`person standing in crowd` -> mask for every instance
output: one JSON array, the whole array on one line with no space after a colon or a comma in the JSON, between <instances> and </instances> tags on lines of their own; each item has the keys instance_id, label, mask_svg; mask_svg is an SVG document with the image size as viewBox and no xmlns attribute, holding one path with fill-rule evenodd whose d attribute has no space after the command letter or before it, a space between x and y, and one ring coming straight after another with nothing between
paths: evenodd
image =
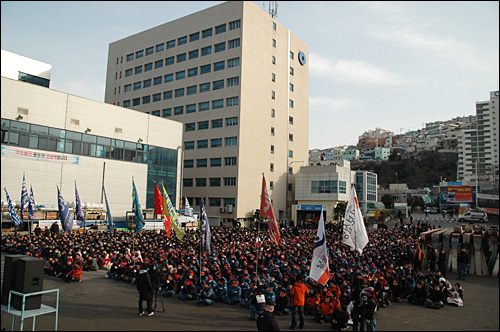
<instances>
[{"instance_id":1,"label":"person standing in crowd","mask_svg":"<svg viewBox=\"0 0 500 332\"><path fill-rule=\"evenodd\" d=\"M262 292L262 287L258 287L260 288L256 288L251 301L250 306L250 315L249 319L252 320L256 320L255 315L260 315L265 309L265 296Z\"/></svg>"},{"instance_id":2,"label":"person standing in crowd","mask_svg":"<svg viewBox=\"0 0 500 332\"><path fill-rule=\"evenodd\" d=\"M136 286L139 293L139 315L141 316L145 314L143 307L143 301L147 301L147 306L148 316L153 316L154 312L152 306L152 302L154 289L148 272L146 268L143 268L139 265L138 267L139 271L136 278Z\"/></svg>"},{"instance_id":3,"label":"person standing in crowd","mask_svg":"<svg viewBox=\"0 0 500 332\"><path fill-rule=\"evenodd\" d=\"M300 274L297 276L297 280L293 286L291 291L292 299L292 311L291 309L292 322L290 327L293 331L297 325L297 321L296 314L298 310L300 323L298 328L302 330L305 324L304 319L304 308L306 296L309 292L308 288L303 282L303 278Z\"/></svg>"},{"instance_id":4,"label":"person standing in crowd","mask_svg":"<svg viewBox=\"0 0 500 332\"><path fill-rule=\"evenodd\" d=\"M467 251L465 247L462 247L461 251L459 253L457 258L458 268L457 273L458 271L458 279L465 280L466 280L467 273L469 261L469 256Z\"/></svg>"},{"instance_id":5,"label":"person standing in crowd","mask_svg":"<svg viewBox=\"0 0 500 332\"><path fill-rule=\"evenodd\" d=\"M363 309L364 311L364 316L366 320L366 327L367 331L375 331L376 323L376 316L378 307L378 303L375 296L375 291L373 287L368 287L367 292L367 300L366 304Z\"/></svg>"},{"instance_id":6,"label":"person standing in crowd","mask_svg":"<svg viewBox=\"0 0 500 332\"><path fill-rule=\"evenodd\" d=\"M281 331L277 320L275 315L273 313L275 304L272 300L268 300L267 299L265 308L263 312L258 316L256 324L257 324L258 331Z\"/></svg>"},{"instance_id":7,"label":"person standing in crowd","mask_svg":"<svg viewBox=\"0 0 500 332\"><path fill-rule=\"evenodd\" d=\"M414 254L414 267L415 271L419 271L422 270L422 263L423 253L420 247L420 244L417 240L417 243Z\"/></svg>"},{"instance_id":8,"label":"person standing in crowd","mask_svg":"<svg viewBox=\"0 0 500 332\"><path fill-rule=\"evenodd\" d=\"M446 278L446 273L447 259L445 250L444 249L439 253L438 260L438 269L443 277Z\"/></svg>"},{"instance_id":9,"label":"person standing in crowd","mask_svg":"<svg viewBox=\"0 0 500 332\"><path fill-rule=\"evenodd\" d=\"M59 224L58 226L57 222L55 222L51 225L50 230L50 231L53 237L55 234L59 234Z\"/></svg>"}]
</instances>

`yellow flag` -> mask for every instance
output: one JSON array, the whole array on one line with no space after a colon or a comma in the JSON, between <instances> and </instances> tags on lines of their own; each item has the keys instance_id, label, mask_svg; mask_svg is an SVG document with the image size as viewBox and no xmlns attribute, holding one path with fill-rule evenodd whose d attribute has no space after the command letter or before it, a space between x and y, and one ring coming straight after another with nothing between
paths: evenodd
<instances>
[{"instance_id":1,"label":"yellow flag","mask_svg":"<svg viewBox=\"0 0 500 332\"><path fill-rule=\"evenodd\" d=\"M178 239L182 240L185 234L185 233L182 229L176 212L170 199L162 183L163 196L163 200L164 206L165 207L164 212L167 217L170 217L171 222L172 220L172 225Z\"/></svg>"}]
</instances>

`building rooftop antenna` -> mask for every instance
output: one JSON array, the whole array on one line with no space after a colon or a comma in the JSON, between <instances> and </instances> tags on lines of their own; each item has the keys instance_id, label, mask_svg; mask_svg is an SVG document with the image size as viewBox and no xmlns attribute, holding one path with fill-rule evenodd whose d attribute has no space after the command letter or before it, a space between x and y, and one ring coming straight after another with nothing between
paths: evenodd
<instances>
[{"instance_id":1,"label":"building rooftop antenna","mask_svg":"<svg viewBox=\"0 0 500 332\"><path fill-rule=\"evenodd\" d=\"M278 1L269 1L269 13L273 18L277 18Z\"/></svg>"}]
</instances>

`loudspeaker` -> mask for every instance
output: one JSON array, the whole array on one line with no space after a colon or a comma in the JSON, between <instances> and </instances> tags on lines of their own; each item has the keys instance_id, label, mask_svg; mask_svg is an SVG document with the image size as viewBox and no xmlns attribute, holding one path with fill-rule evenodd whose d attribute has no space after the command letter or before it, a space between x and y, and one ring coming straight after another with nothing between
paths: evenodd
<instances>
[{"instance_id":1,"label":"loudspeaker","mask_svg":"<svg viewBox=\"0 0 500 332\"><path fill-rule=\"evenodd\" d=\"M8 305L9 293L10 290L14 290L17 270L17 261L21 258L29 257L26 255L6 255L4 261L4 271L2 288L1 301L1 305Z\"/></svg>"},{"instance_id":2,"label":"loudspeaker","mask_svg":"<svg viewBox=\"0 0 500 332\"><path fill-rule=\"evenodd\" d=\"M38 258L27 256L28 257L20 258L17 262L17 267L15 284L14 289L16 291L24 294L36 292L43 290L43 271L44 261ZM42 295L25 297L25 310L39 309L41 307ZM13 300L12 301L15 309L22 310L22 296L13 296Z\"/></svg>"}]
</instances>

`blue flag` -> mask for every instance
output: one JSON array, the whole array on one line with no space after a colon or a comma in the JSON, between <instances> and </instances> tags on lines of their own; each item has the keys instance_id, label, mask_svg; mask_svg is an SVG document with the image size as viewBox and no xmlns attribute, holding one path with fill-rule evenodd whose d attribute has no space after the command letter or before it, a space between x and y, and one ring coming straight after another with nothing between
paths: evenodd
<instances>
[{"instance_id":1,"label":"blue flag","mask_svg":"<svg viewBox=\"0 0 500 332\"><path fill-rule=\"evenodd\" d=\"M20 219L21 223L23 223L24 217L24 208L29 202L29 197L28 192L26 186L25 180L25 176L23 173L23 179L21 197L20 215Z\"/></svg>"},{"instance_id":2,"label":"blue flag","mask_svg":"<svg viewBox=\"0 0 500 332\"><path fill-rule=\"evenodd\" d=\"M201 224L202 234L203 246L209 256L211 253L211 232L206 211L205 204L203 198L201 198Z\"/></svg>"},{"instance_id":3,"label":"blue flag","mask_svg":"<svg viewBox=\"0 0 500 332\"><path fill-rule=\"evenodd\" d=\"M107 197L104 186L103 189L106 206L106 212L108 224L109 231L112 232L114 227L113 220L108 202Z\"/></svg>"},{"instance_id":4,"label":"blue flag","mask_svg":"<svg viewBox=\"0 0 500 332\"><path fill-rule=\"evenodd\" d=\"M35 201L33 193L32 186L30 186L30 192L28 208L28 217L30 221L33 221L35 209Z\"/></svg>"},{"instance_id":5,"label":"blue flag","mask_svg":"<svg viewBox=\"0 0 500 332\"><path fill-rule=\"evenodd\" d=\"M70 234L72 230L73 226L73 220L72 215L69 210L69 209L65 203L63 198L58 187L57 186L58 194L58 202L59 216L63 230L67 233Z\"/></svg>"},{"instance_id":6,"label":"blue flag","mask_svg":"<svg viewBox=\"0 0 500 332\"><path fill-rule=\"evenodd\" d=\"M84 214L82 210L81 202L77 188L76 184L76 180L75 183L75 190L76 210L76 218L78 226L83 227L84 225Z\"/></svg>"},{"instance_id":7,"label":"blue flag","mask_svg":"<svg viewBox=\"0 0 500 332\"><path fill-rule=\"evenodd\" d=\"M136 231L138 233L142 230L145 224L145 222L142 210L139 201L137 191L134 180L133 181L133 190L132 194L133 200L133 204L132 208L134 212L135 219Z\"/></svg>"},{"instance_id":8,"label":"blue flag","mask_svg":"<svg viewBox=\"0 0 500 332\"><path fill-rule=\"evenodd\" d=\"M4 188L6 195L8 203L8 209L11 221L13 222L16 227L18 227L21 223L21 222L13 204L7 191L6 188Z\"/></svg>"}]
</instances>

